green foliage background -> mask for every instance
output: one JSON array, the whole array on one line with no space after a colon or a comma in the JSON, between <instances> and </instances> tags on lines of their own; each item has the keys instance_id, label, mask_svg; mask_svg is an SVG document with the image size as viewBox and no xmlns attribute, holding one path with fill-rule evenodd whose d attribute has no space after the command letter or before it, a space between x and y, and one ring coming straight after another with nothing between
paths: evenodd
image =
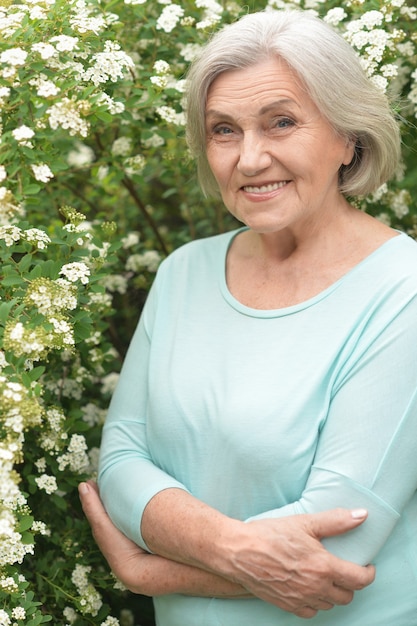
<instances>
[{"instance_id":1,"label":"green foliage background","mask_svg":"<svg viewBox=\"0 0 417 626\"><path fill-rule=\"evenodd\" d=\"M192 54L216 28L254 10L293 8L313 10L330 21L355 44L369 74L385 82L402 123L405 168L391 184L373 197L356 200L363 209L416 237L417 233L417 157L416 153L417 67L416 9L404 0L270 0L231 1L187 0L180 3L135 0L0 0L0 460L0 624L35 625L50 621L54 624L152 625L151 602L118 589L94 544L78 503L77 484L86 477L95 476L101 428L112 389L159 260L184 242L233 228L235 224L220 203L202 197L184 139L183 80ZM42 476L52 479L46 488Z\"/></svg>"}]
</instances>

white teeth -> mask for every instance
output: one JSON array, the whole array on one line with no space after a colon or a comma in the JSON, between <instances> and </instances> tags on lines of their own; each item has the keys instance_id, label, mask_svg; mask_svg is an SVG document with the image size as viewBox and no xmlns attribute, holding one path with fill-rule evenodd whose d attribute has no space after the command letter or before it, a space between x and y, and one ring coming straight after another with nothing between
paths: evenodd
<instances>
[{"instance_id":1,"label":"white teeth","mask_svg":"<svg viewBox=\"0 0 417 626\"><path fill-rule=\"evenodd\" d=\"M287 181L281 181L283 182L278 182L271 184L265 185L259 186L261 187L255 186L247 186L243 187L244 191L251 193L264 193L274 191L280 188L281 188L287 184Z\"/></svg>"}]
</instances>

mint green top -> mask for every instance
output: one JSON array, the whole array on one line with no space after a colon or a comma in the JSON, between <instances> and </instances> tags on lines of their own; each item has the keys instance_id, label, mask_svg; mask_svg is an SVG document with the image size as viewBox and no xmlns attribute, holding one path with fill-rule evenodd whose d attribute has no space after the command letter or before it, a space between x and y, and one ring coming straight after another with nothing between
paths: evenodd
<instances>
[{"instance_id":1,"label":"mint green top","mask_svg":"<svg viewBox=\"0 0 417 626\"><path fill-rule=\"evenodd\" d=\"M307 623L323 626L417 626L417 242L403 234L393 237L325 291L301 304L277 310L256 310L240 304L228 291L225 278L225 258L236 231L188 244L177 250L161 265L124 364L104 428L99 479L102 497L113 520L130 537L145 548L140 532L141 515L148 501L160 490L178 486L233 518L243 520L316 512L339 506L368 508L369 518L362 526L346 535L325 540L329 551L361 564L374 563L377 569L376 582L356 595L351 605L319 613ZM306 621L259 600L220 600L171 595L155 599L157 626L305 626Z\"/></svg>"}]
</instances>

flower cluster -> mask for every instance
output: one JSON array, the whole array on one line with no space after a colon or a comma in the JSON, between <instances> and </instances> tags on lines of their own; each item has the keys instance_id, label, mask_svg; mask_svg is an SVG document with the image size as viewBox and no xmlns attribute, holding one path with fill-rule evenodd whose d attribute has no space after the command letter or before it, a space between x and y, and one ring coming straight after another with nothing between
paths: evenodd
<instances>
[{"instance_id":1,"label":"flower cluster","mask_svg":"<svg viewBox=\"0 0 417 626\"><path fill-rule=\"evenodd\" d=\"M102 601L101 596L94 587L88 580L88 575L91 571L92 567L77 564L71 575L71 580L76 588L79 595L79 604L80 610L84 615L89 614L93 617L97 615L102 605Z\"/></svg>"}]
</instances>

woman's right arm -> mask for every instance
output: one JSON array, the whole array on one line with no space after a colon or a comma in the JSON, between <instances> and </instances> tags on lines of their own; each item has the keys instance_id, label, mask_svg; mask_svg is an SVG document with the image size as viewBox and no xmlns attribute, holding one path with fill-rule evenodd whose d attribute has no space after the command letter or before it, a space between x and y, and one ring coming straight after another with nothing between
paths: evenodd
<instances>
[{"instance_id":1,"label":"woman's right arm","mask_svg":"<svg viewBox=\"0 0 417 626\"><path fill-rule=\"evenodd\" d=\"M238 585L219 577L194 567L181 564L147 552L142 549L124 535L114 525L105 510L99 496L98 487L93 481L79 484L79 494L84 512L89 522L96 542L113 573L131 592L149 596L157 596L176 593L199 597L240 598L251 597L247 591Z\"/></svg>"}]
</instances>

